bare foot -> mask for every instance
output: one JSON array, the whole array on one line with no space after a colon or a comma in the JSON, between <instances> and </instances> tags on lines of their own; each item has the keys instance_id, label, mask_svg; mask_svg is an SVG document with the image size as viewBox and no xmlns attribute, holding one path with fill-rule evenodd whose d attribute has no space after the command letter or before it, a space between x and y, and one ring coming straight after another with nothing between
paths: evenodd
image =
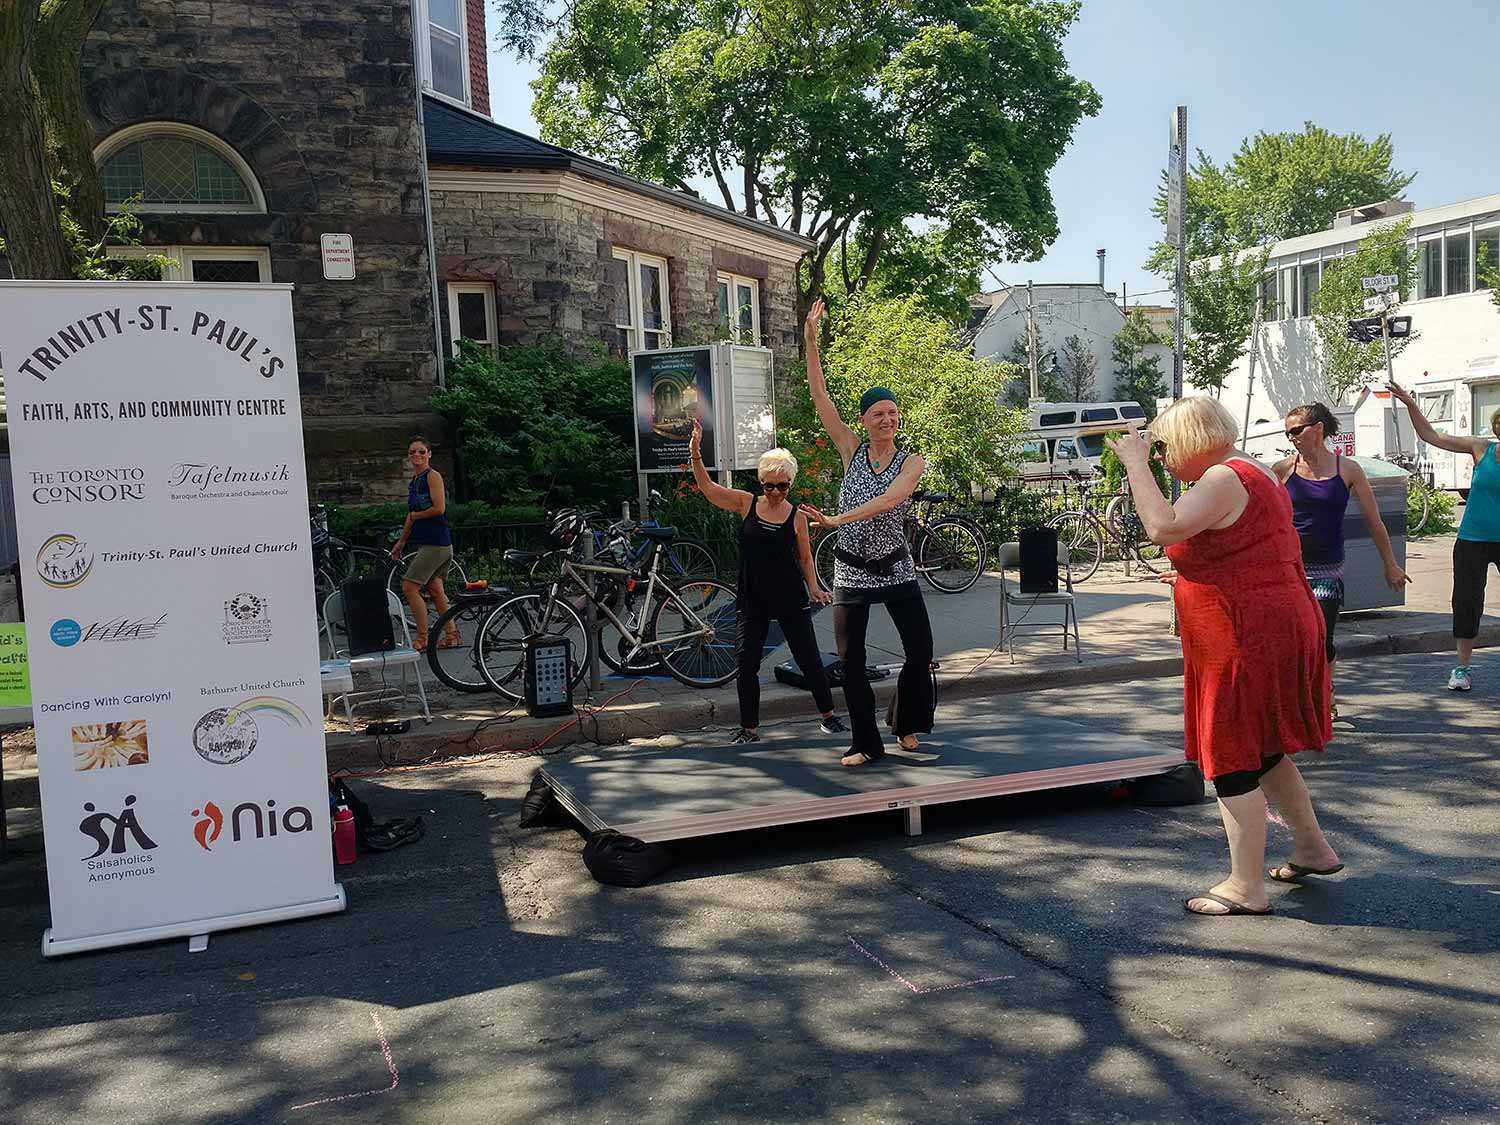
<instances>
[{"instance_id":1,"label":"bare foot","mask_svg":"<svg viewBox=\"0 0 1500 1125\"><path fill-rule=\"evenodd\" d=\"M909 751L914 751L918 749L919 745L919 737L914 734L901 736L899 742L902 749Z\"/></svg>"}]
</instances>

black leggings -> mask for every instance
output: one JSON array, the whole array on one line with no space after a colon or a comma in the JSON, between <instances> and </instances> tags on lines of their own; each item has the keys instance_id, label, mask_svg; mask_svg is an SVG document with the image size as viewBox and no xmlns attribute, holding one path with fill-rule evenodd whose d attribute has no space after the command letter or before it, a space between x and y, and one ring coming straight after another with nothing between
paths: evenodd
<instances>
[{"instance_id":1,"label":"black leggings","mask_svg":"<svg viewBox=\"0 0 1500 1125\"><path fill-rule=\"evenodd\" d=\"M1484 608L1487 573L1491 564L1500 569L1500 542L1491 542L1456 539L1453 550L1453 634L1455 638L1468 640L1477 638Z\"/></svg>"},{"instance_id":2,"label":"black leggings","mask_svg":"<svg viewBox=\"0 0 1500 1125\"><path fill-rule=\"evenodd\" d=\"M893 729L897 737L931 731L935 704L931 666L934 642L924 599L919 595L884 604L900 637L905 655L893 707ZM867 674L866 640L871 604L839 604L834 607L835 636L845 675L844 691L852 729L851 753L863 753L873 758L885 753L876 718L874 694Z\"/></svg>"},{"instance_id":3,"label":"black leggings","mask_svg":"<svg viewBox=\"0 0 1500 1125\"><path fill-rule=\"evenodd\" d=\"M772 616L747 611L742 602L739 617L737 690L740 710L740 726L747 728L758 728L760 695L759 672ZM827 714L833 710L832 693L815 638L810 611L805 607L789 613L773 615L784 634L795 661L809 681L814 699L820 713Z\"/></svg>"},{"instance_id":4,"label":"black leggings","mask_svg":"<svg viewBox=\"0 0 1500 1125\"><path fill-rule=\"evenodd\" d=\"M1244 795L1257 788L1261 777L1279 764L1285 757L1284 753L1279 753L1263 758L1260 769L1250 769L1231 772L1212 779L1218 798L1223 799Z\"/></svg>"}]
</instances>

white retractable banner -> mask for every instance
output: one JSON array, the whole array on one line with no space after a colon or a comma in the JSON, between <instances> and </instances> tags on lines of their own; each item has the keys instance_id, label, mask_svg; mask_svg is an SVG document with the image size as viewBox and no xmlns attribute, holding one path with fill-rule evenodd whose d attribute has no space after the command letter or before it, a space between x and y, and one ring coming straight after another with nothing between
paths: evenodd
<instances>
[{"instance_id":1,"label":"white retractable banner","mask_svg":"<svg viewBox=\"0 0 1500 1125\"><path fill-rule=\"evenodd\" d=\"M52 920L42 950L51 955L336 911L345 903L333 875L305 471L290 287L222 284L0 281L0 367L4 370Z\"/></svg>"}]
</instances>

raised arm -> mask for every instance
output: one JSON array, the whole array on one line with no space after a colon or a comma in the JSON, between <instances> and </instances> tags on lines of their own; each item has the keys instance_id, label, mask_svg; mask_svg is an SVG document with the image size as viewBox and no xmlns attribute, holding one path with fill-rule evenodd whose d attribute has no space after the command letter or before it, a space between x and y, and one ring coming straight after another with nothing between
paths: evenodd
<instances>
[{"instance_id":1,"label":"raised arm","mask_svg":"<svg viewBox=\"0 0 1500 1125\"><path fill-rule=\"evenodd\" d=\"M1152 544L1165 546L1181 542L1204 530L1215 526L1243 509L1248 502L1248 493L1232 469L1217 464L1208 469L1194 487L1185 491L1175 505L1161 494L1149 465L1149 445L1134 431L1106 441L1125 467L1136 511Z\"/></svg>"},{"instance_id":2,"label":"raised arm","mask_svg":"<svg viewBox=\"0 0 1500 1125\"><path fill-rule=\"evenodd\" d=\"M1394 397L1407 406L1413 427L1419 437L1426 443L1451 452L1468 454L1477 461L1483 456L1487 445L1487 439L1439 433L1423 415L1411 393L1397 384L1389 383L1388 388Z\"/></svg>"},{"instance_id":3,"label":"raised arm","mask_svg":"<svg viewBox=\"0 0 1500 1125\"><path fill-rule=\"evenodd\" d=\"M754 498L750 493L720 485L713 481L706 470L701 453L701 442L702 432L700 419L694 418L689 450L689 463L696 483L707 500L716 507L743 516L747 514Z\"/></svg>"},{"instance_id":4,"label":"raised arm","mask_svg":"<svg viewBox=\"0 0 1500 1125\"><path fill-rule=\"evenodd\" d=\"M828 393L822 368L818 340L819 325L826 312L825 302L820 298L814 302L807 315L804 325L804 337L808 383L812 399L823 427L833 441L847 467L859 445L859 440L852 428L845 423Z\"/></svg>"},{"instance_id":5,"label":"raised arm","mask_svg":"<svg viewBox=\"0 0 1500 1125\"><path fill-rule=\"evenodd\" d=\"M1367 476L1361 466L1349 459L1341 459L1342 474L1351 492L1358 503L1384 565L1386 582L1397 591L1412 580L1397 563L1388 532L1379 512L1378 505Z\"/></svg>"},{"instance_id":6,"label":"raised arm","mask_svg":"<svg viewBox=\"0 0 1500 1125\"><path fill-rule=\"evenodd\" d=\"M803 505L811 520L821 526L832 528L870 518L893 510L910 497L925 471L925 459L916 455L908 455L900 471L885 493L849 511L833 515L826 515L812 505Z\"/></svg>"}]
</instances>

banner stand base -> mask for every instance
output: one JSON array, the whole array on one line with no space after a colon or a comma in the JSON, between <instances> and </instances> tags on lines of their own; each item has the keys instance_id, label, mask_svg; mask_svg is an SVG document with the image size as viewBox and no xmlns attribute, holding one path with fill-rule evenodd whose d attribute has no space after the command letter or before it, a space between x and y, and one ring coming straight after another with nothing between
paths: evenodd
<instances>
[{"instance_id":1,"label":"banner stand base","mask_svg":"<svg viewBox=\"0 0 1500 1125\"><path fill-rule=\"evenodd\" d=\"M347 901L342 884L334 883L332 897L311 902L152 927L64 939L55 939L49 926L44 932L42 940L43 957L53 957L114 947L178 938L188 938L190 952L206 951L209 934L218 931L341 912L346 909Z\"/></svg>"}]
</instances>

